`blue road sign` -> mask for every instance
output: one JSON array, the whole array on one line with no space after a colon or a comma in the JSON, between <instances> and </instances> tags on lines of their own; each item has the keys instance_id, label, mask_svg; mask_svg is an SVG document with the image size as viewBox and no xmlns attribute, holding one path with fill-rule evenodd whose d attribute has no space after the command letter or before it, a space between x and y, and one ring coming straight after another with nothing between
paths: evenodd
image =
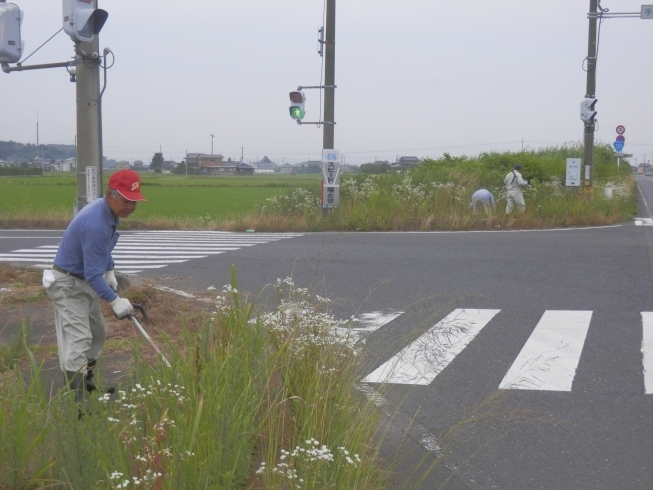
<instances>
[{"instance_id":1,"label":"blue road sign","mask_svg":"<svg viewBox=\"0 0 653 490\"><path fill-rule=\"evenodd\" d=\"M621 152L623 148L625 143L621 141L615 141L613 144L614 147L617 152Z\"/></svg>"}]
</instances>

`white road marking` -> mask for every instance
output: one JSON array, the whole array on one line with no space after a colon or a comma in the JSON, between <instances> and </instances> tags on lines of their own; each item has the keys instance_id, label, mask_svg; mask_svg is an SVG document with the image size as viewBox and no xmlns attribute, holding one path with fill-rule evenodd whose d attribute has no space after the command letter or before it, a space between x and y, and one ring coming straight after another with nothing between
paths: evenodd
<instances>
[{"instance_id":1,"label":"white road marking","mask_svg":"<svg viewBox=\"0 0 653 490\"><path fill-rule=\"evenodd\" d=\"M573 382L582 351L592 315L592 311L575 311L547 310L542 317L516 359L499 385L499 389L543 390L552 391L571 391Z\"/></svg>"},{"instance_id":2,"label":"white road marking","mask_svg":"<svg viewBox=\"0 0 653 490\"><path fill-rule=\"evenodd\" d=\"M403 312L389 311L385 312L373 312L361 314L358 318L353 318L352 327L333 327L332 333L336 336L343 339L349 339L354 343L364 341L364 337L403 314Z\"/></svg>"},{"instance_id":3,"label":"white road marking","mask_svg":"<svg viewBox=\"0 0 653 490\"><path fill-rule=\"evenodd\" d=\"M146 251L154 253L178 252L182 253L218 253L237 250L242 247L219 247L197 246L185 246L181 247L161 246L150 245L146 246L125 246L117 245L114 249L114 253L120 252L129 253L127 252L139 253L143 251ZM50 250L58 251L58 245L56 246L47 246L39 247L38 250L24 249L14 251L14 253L25 252L38 253L39 251L46 252Z\"/></svg>"},{"instance_id":4,"label":"white road marking","mask_svg":"<svg viewBox=\"0 0 653 490\"><path fill-rule=\"evenodd\" d=\"M653 226L653 219L649 218L634 218L634 222L636 226Z\"/></svg>"},{"instance_id":5,"label":"white road marking","mask_svg":"<svg viewBox=\"0 0 653 490\"><path fill-rule=\"evenodd\" d=\"M154 288L155 289L163 291L172 293L183 297L190 298L195 298L195 296L191 294L181 290L179 290L164 286L153 286Z\"/></svg>"},{"instance_id":6,"label":"white road marking","mask_svg":"<svg viewBox=\"0 0 653 490\"><path fill-rule=\"evenodd\" d=\"M642 312L643 334L641 351L643 356L644 386L646 394L653 394L653 312Z\"/></svg>"},{"instance_id":7,"label":"white road marking","mask_svg":"<svg viewBox=\"0 0 653 490\"><path fill-rule=\"evenodd\" d=\"M144 269L160 268L170 264L180 263L197 258L202 258L257 245L302 235L293 233L275 234L259 234L205 231L165 231L130 232L122 232L120 239L112 254L118 272L133 273L140 272ZM59 247L59 244L38 246L33 249L21 249L0 255L0 262L38 262L37 268L50 268Z\"/></svg>"},{"instance_id":8,"label":"white road marking","mask_svg":"<svg viewBox=\"0 0 653 490\"><path fill-rule=\"evenodd\" d=\"M500 310L480 309L456 309L418 339L364 378L362 382L427 385L431 383L435 378L476 336Z\"/></svg>"},{"instance_id":9,"label":"white road marking","mask_svg":"<svg viewBox=\"0 0 653 490\"><path fill-rule=\"evenodd\" d=\"M385 311L383 312L380 311L376 312L372 312L361 314L355 320L356 324L355 331L370 333L378 329L403 314L405 312L389 311Z\"/></svg>"}]
</instances>

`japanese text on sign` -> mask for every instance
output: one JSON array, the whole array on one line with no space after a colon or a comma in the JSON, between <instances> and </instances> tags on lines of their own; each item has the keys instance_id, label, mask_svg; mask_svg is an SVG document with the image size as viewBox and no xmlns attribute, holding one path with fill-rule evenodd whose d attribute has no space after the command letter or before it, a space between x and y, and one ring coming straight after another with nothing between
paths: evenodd
<instances>
[{"instance_id":1,"label":"japanese text on sign","mask_svg":"<svg viewBox=\"0 0 653 490\"><path fill-rule=\"evenodd\" d=\"M322 156L323 184L322 195L322 208L334 208L339 206L339 187L340 159L340 151L338 150L324 149Z\"/></svg>"}]
</instances>

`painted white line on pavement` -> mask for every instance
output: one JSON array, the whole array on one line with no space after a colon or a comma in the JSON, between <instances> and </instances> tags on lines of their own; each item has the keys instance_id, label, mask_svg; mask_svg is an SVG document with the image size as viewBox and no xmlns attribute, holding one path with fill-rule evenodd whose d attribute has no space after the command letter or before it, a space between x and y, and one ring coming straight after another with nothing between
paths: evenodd
<instances>
[{"instance_id":1,"label":"painted white line on pavement","mask_svg":"<svg viewBox=\"0 0 653 490\"><path fill-rule=\"evenodd\" d=\"M153 286L154 288L155 289L167 292L170 292L177 295L188 298L195 298L195 296L191 294L184 291L179 290L168 287L162 286Z\"/></svg>"},{"instance_id":2,"label":"painted white line on pavement","mask_svg":"<svg viewBox=\"0 0 653 490\"><path fill-rule=\"evenodd\" d=\"M476 336L500 310L488 309L456 309L415 341L366 377L362 382L427 385L431 383L435 378Z\"/></svg>"},{"instance_id":3,"label":"painted white line on pavement","mask_svg":"<svg viewBox=\"0 0 653 490\"><path fill-rule=\"evenodd\" d=\"M358 316L355 320L355 325L354 330L361 332L366 332L370 333L375 331L404 313L405 312L390 311L382 312L374 312L364 313Z\"/></svg>"},{"instance_id":4,"label":"painted white line on pavement","mask_svg":"<svg viewBox=\"0 0 653 490\"><path fill-rule=\"evenodd\" d=\"M554 391L571 391L573 382L582 351L592 315L592 311L546 310L499 386L499 389L539 390Z\"/></svg>"},{"instance_id":5,"label":"painted white line on pavement","mask_svg":"<svg viewBox=\"0 0 653 490\"><path fill-rule=\"evenodd\" d=\"M652 214L650 209L643 192L642 191L640 187L639 182L637 182L637 187L640 194L644 203L649 216L649 220L651 218L653 218L653 214Z\"/></svg>"},{"instance_id":6,"label":"painted white line on pavement","mask_svg":"<svg viewBox=\"0 0 653 490\"><path fill-rule=\"evenodd\" d=\"M653 312L642 312L643 334L641 351L643 355L644 385L646 394L653 394Z\"/></svg>"},{"instance_id":7,"label":"painted white line on pavement","mask_svg":"<svg viewBox=\"0 0 653 490\"><path fill-rule=\"evenodd\" d=\"M46 259L54 260L55 254L49 255L19 256L13 256L9 254L2 254L0 257L0 261L5 261L28 262L32 262L36 260L48 260Z\"/></svg>"}]
</instances>

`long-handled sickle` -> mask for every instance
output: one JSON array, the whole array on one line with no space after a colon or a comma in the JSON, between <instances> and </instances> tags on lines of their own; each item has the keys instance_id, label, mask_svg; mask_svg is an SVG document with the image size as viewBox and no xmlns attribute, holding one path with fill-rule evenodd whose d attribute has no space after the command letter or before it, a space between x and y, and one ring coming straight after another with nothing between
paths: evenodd
<instances>
[{"instance_id":1,"label":"long-handled sickle","mask_svg":"<svg viewBox=\"0 0 653 490\"><path fill-rule=\"evenodd\" d=\"M133 323L143 336L153 348L156 352L162 359L169 368L171 365L160 350L153 341L137 319L135 315L132 313L127 315ZM136 303L132 303L132 306L140 311L144 321L148 319L147 313L142 305Z\"/></svg>"}]
</instances>

